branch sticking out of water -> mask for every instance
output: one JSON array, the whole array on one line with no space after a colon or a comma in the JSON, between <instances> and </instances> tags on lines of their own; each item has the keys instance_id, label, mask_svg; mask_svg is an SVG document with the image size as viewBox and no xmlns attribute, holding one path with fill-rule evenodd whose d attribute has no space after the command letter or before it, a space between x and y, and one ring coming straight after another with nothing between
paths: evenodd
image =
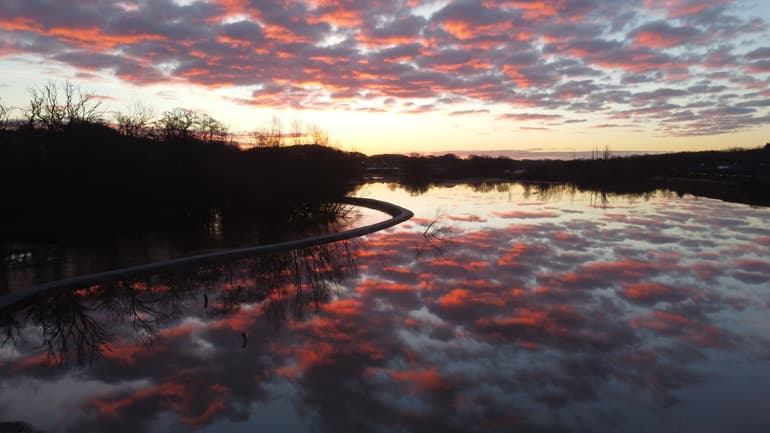
<instances>
[{"instance_id":1,"label":"branch sticking out of water","mask_svg":"<svg viewBox=\"0 0 770 433\"><path fill-rule=\"evenodd\" d=\"M444 213L438 210L436 215L426 226L422 234L422 243L416 246L416 259L420 258L427 252L431 252L436 256L440 256L444 251L448 243L451 242L451 235L454 227L444 222Z\"/></svg>"}]
</instances>

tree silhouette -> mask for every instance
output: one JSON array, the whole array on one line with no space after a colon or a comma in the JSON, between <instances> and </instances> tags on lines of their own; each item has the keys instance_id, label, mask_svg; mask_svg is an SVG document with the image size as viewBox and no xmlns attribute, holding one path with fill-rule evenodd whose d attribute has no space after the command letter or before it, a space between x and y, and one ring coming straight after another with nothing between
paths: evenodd
<instances>
[{"instance_id":1,"label":"tree silhouette","mask_svg":"<svg viewBox=\"0 0 770 433\"><path fill-rule=\"evenodd\" d=\"M303 144L303 140L305 133L303 124L301 120L297 118L294 118L291 124L291 129L290 134L292 141L293 145L299 145Z\"/></svg>"},{"instance_id":2,"label":"tree silhouette","mask_svg":"<svg viewBox=\"0 0 770 433\"><path fill-rule=\"evenodd\" d=\"M307 131L307 135L311 138L313 144L324 146L328 146L330 141L328 133L324 130L317 124L313 123L308 125Z\"/></svg>"},{"instance_id":3,"label":"tree silhouette","mask_svg":"<svg viewBox=\"0 0 770 433\"><path fill-rule=\"evenodd\" d=\"M68 81L60 83L50 81L39 87L29 89L30 97L30 102L25 111L26 122L31 126L41 126L49 130L61 130L66 127L86 123L100 123L104 117L101 108L102 102L92 93L83 91L80 87Z\"/></svg>"},{"instance_id":4,"label":"tree silhouette","mask_svg":"<svg viewBox=\"0 0 770 433\"><path fill-rule=\"evenodd\" d=\"M254 144L258 147L273 147L275 148L283 146L283 123L278 116L274 115L265 124L262 128L255 129L251 134Z\"/></svg>"},{"instance_id":5,"label":"tree silhouette","mask_svg":"<svg viewBox=\"0 0 770 433\"><path fill-rule=\"evenodd\" d=\"M0 131L5 131L8 127L10 118L11 108L7 106L2 103L2 98L0 98Z\"/></svg>"},{"instance_id":6,"label":"tree silhouette","mask_svg":"<svg viewBox=\"0 0 770 433\"><path fill-rule=\"evenodd\" d=\"M221 122L206 114L198 114L196 121L197 127L197 133L196 135L198 139L211 143L216 141L223 142L227 139L228 133L227 127Z\"/></svg>"},{"instance_id":7,"label":"tree silhouette","mask_svg":"<svg viewBox=\"0 0 770 433\"><path fill-rule=\"evenodd\" d=\"M184 108L178 107L162 113L161 117L156 123L158 129L164 139L169 140L183 140L193 137L194 128L197 122L198 116L194 111Z\"/></svg>"},{"instance_id":8,"label":"tree silhouette","mask_svg":"<svg viewBox=\"0 0 770 433\"><path fill-rule=\"evenodd\" d=\"M119 131L123 134L128 136L137 137L148 135L148 129L152 122L155 116L155 110L151 107L140 102L136 101L128 107L126 112L120 112L115 114L115 119Z\"/></svg>"}]
</instances>

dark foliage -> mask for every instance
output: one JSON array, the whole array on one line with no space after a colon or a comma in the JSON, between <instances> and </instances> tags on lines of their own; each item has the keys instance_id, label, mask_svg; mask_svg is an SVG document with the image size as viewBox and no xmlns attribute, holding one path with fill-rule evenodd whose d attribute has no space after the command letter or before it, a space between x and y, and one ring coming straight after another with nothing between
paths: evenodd
<instances>
[{"instance_id":1,"label":"dark foliage","mask_svg":"<svg viewBox=\"0 0 770 433\"><path fill-rule=\"evenodd\" d=\"M110 127L94 122L76 122L55 130L22 126L14 129L0 130L0 181L3 186L4 210L0 215L0 238L53 237L95 235L158 230L184 230L206 226L215 212L221 216L225 224L239 220L291 223L316 216L319 204L342 197L352 189L351 181L360 178L361 164L359 156L320 146L304 146L243 150L222 141L205 140L192 136L164 136L157 138L125 135Z\"/></svg>"},{"instance_id":2,"label":"dark foliage","mask_svg":"<svg viewBox=\"0 0 770 433\"><path fill-rule=\"evenodd\" d=\"M679 193L687 193L753 204L770 205L770 197L766 192L770 184L770 144L761 148L720 151L686 152L622 157L612 157L609 152L597 158L569 160L517 160L502 158L472 156L464 160L453 155L433 156L378 155L368 158L368 173L372 176L388 178L402 182L409 190L418 193L426 190L431 184L449 181L477 179L495 179L521 181L571 183L581 188L620 193L639 193L665 187Z\"/></svg>"}]
</instances>

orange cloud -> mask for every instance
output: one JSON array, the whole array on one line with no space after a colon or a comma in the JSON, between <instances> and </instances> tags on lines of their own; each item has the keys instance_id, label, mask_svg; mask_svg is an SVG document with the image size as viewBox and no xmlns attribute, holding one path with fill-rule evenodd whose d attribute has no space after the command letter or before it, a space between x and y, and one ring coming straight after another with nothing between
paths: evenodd
<instances>
[{"instance_id":1,"label":"orange cloud","mask_svg":"<svg viewBox=\"0 0 770 433\"><path fill-rule=\"evenodd\" d=\"M355 290L359 293L374 292L403 292L403 293L416 291L414 287L406 284L388 282L370 279L361 282Z\"/></svg>"},{"instance_id":2,"label":"orange cloud","mask_svg":"<svg viewBox=\"0 0 770 433\"><path fill-rule=\"evenodd\" d=\"M318 22L327 22L335 25L339 27L360 27L363 23L360 11L352 9L337 9L333 11L322 13Z\"/></svg>"},{"instance_id":3,"label":"orange cloud","mask_svg":"<svg viewBox=\"0 0 770 433\"><path fill-rule=\"evenodd\" d=\"M505 299L495 294L487 292L478 293L463 289L455 289L438 299L437 304L443 307L453 307L451 308L464 307L473 304L491 305L502 306L506 303Z\"/></svg>"},{"instance_id":4,"label":"orange cloud","mask_svg":"<svg viewBox=\"0 0 770 433\"><path fill-rule=\"evenodd\" d=\"M513 24L510 22L506 22L494 24L481 24L470 22L450 19L443 22L442 26L446 31L459 40L468 40L484 36L492 36L500 34L502 32L507 32L513 28Z\"/></svg>"},{"instance_id":5,"label":"orange cloud","mask_svg":"<svg viewBox=\"0 0 770 433\"><path fill-rule=\"evenodd\" d=\"M660 310L655 310L652 316L632 320L631 325L636 328L645 328L650 329L665 335L677 336L682 339L697 345L717 348L726 347L729 343L724 333L718 328L709 324L690 319L681 314Z\"/></svg>"},{"instance_id":6,"label":"orange cloud","mask_svg":"<svg viewBox=\"0 0 770 433\"><path fill-rule=\"evenodd\" d=\"M679 299L687 295L688 292L683 289L675 289L657 282L641 282L637 283L625 284L622 292L623 296L633 301L646 302L653 302L670 300L675 299Z\"/></svg>"},{"instance_id":7,"label":"orange cloud","mask_svg":"<svg viewBox=\"0 0 770 433\"><path fill-rule=\"evenodd\" d=\"M697 14L708 8L722 4L730 3L732 0L654 0L645 0L645 7L653 9L666 9L669 11L668 18L678 18L684 16Z\"/></svg>"},{"instance_id":8,"label":"orange cloud","mask_svg":"<svg viewBox=\"0 0 770 433\"><path fill-rule=\"evenodd\" d=\"M94 27L81 28L73 27L54 27L47 30L33 20L25 18L19 18L15 20L4 20L0 19L0 28L7 30L19 30L28 31L57 38L63 42L76 45L91 50L105 50L112 49L120 45L134 44L138 42L152 40L160 41L166 39L164 36L152 34L138 34L134 35L120 34L109 34L104 32L102 28Z\"/></svg>"},{"instance_id":9,"label":"orange cloud","mask_svg":"<svg viewBox=\"0 0 770 433\"><path fill-rule=\"evenodd\" d=\"M560 214L550 211L508 211L498 212L496 211L491 213L499 218L505 219L524 218L551 218L558 217ZM536 116L532 116L520 117L519 120L534 120L551 118L549 115L538 115Z\"/></svg>"},{"instance_id":10,"label":"orange cloud","mask_svg":"<svg viewBox=\"0 0 770 433\"><path fill-rule=\"evenodd\" d=\"M436 368L417 370L389 371L386 373L396 381L410 384L413 390L413 391L432 390L442 389L447 387L447 385L444 381Z\"/></svg>"},{"instance_id":11,"label":"orange cloud","mask_svg":"<svg viewBox=\"0 0 770 433\"><path fill-rule=\"evenodd\" d=\"M188 387L188 385L172 381L168 381L161 384L138 390L123 398L111 399L92 399L89 404L95 407L103 416L112 418L120 416L123 410L149 399L159 399L161 406L166 406L175 411L180 422L192 426L203 426L219 412L225 408L224 396L229 389L223 385L213 384L208 387L206 396L210 399L205 408L199 414L192 402L201 395L193 393Z\"/></svg>"}]
</instances>

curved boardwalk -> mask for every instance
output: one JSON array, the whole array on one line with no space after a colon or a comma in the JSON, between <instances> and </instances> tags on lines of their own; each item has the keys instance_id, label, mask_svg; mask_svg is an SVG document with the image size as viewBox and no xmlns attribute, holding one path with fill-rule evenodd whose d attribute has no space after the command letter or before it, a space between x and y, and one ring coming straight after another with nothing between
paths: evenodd
<instances>
[{"instance_id":1,"label":"curved boardwalk","mask_svg":"<svg viewBox=\"0 0 770 433\"><path fill-rule=\"evenodd\" d=\"M114 280L130 278L153 272L175 270L190 266L196 266L214 263L225 260L233 260L263 254L276 253L354 238L392 227L413 217L413 213L407 209L387 202L366 198L346 197L341 203L364 207L381 211L388 214L392 217L381 222L340 232L329 233L297 240L283 242L272 244L226 249L195 255L86 275L50 282L14 292L0 298L0 310L26 298L55 290L62 290L79 288Z\"/></svg>"}]
</instances>

